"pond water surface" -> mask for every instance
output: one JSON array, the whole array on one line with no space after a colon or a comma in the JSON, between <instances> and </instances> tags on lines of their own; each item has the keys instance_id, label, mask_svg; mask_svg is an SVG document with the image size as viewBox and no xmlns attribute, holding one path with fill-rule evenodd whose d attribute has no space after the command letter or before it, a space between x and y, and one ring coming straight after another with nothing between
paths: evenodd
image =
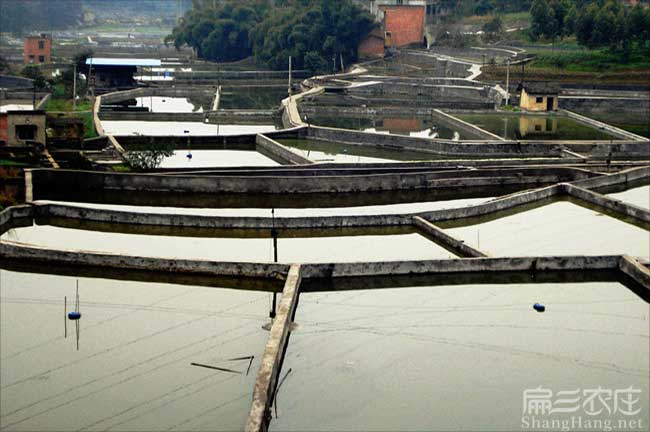
<instances>
[{"instance_id":1,"label":"pond water surface","mask_svg":"<svg viewBox=\"0 0 650 432\"><path fill-rule=\"evenodd\" d=\"M140 97L136 98L136 107L144 107L148 108L150 112L167 113L180 112L184 113L199 112L203 112L202 105L193 103L191 99L187 98L156 96L151 96L149 97Z\"/></svg>"},{"instance_id":2,"label":"pond water surface","mask_svg":"<svg viewBox=\"0 0 650 432\"><path fill-rule=\"evenodd\" d=\"M266 238L217 238L162 236L154 236L93 231L86 231L47 225L34 225L30 227L16 228L8 231L0 238L13 241L52 248L107 252L120 254L153 257L220 261L273 262L273 245L269 230L258 234ZM352 262L398 260L441 259L453 257L451 253L424 237L416 233L404 233L381 235L347 235L341 233L338 237L336 230L328 231L329 236L313 237L290 237L300 232L280 230L278 242L278 261L283 263L308 262Z\"/></svg>"},{"instance_id":3,"label":"pond water surface","mask_svg":"<svg viewBox=\"0 0 650 432\"><path fill-rule=\"evenodd\" d=\"M115 135L171 135L175 136L192 135L229 135L252 134L268 132L276 130L276 126L271 124L265 125L221 124L220 125L195 122L163 122L141 121L120 121L104 120L101 122L106 134Z\"/></svg>"},{"instance_id":4,"label":"pond water surface","mask_svg":"<svg viewBox=\"0 0 650 432\"><path fill-rule=\"evenodd\" d=\"M469 198L445 201L433 201L378 205L347 207L326 207L318 208L314 207L296 208L274 208L275 217L297 217L351 215L372 215L413 213L456 208L479 204L491 198ZM271 208L255 208L251 207L231 208L218 208L210 209L167 207L137 206L60 202L52 201L55 203L67 205L143 213L172 214L183 214L213 216L267 217L271 217Z\"/></svg>"},{"instance_id":5,"label":"pond water surface","mask_svg":"<svg viewBox=\"0 0 650 432\"><path fill-rule=\"evenodd\" d=\"M471 114L451 113L452 115L502 137L508 139L537 140L615 140L619 138L600 130L560 115L494 114Z\"/></svg>"},{"instance_id":6,"label":"pond water surface","mask_svg":"<svg viewBox=\"0 0 650 432\"><path fill-rule=\"evenodd\" d=\"M523 394L527 389L548 388L554 393L599 388L615 390L633 388L640 391L635 409L643 407L637 418L645 425L648 421L648 409L650 349L649 305L619 283L560 283L529 285L464 285L365 290L361 281L357 290L325 293L302 293L296 316L297 328L291 334L281 376L286 377L276 398L278 417L271 422L271 430L279 431L504 430L522 430ZM533 311L532 304L542 302L547 308L544 314ZM627 417L617 412L612 421Z\"/></svg>"},{"instance_id":7,"label":"pond water surface","mask_svg":"<svg viewBox=\"0 0 650 432\"><path fill-rule=\"evenodd\" d=\"M255 151L233 150L192 150L190 151L174 151L174 155L164 159L158 168L195 168L218 167L251 166L279 166L280 164L269 158ZM188 155L193 156L188 159Z\"/></svg>"},{"instance_id":8,"label":"pond water surface","mask_svg":"<svg viewBox=\"0 0 650 432\"><path fill-rule=\"evenodd\" d=\"M476 138L476 136L472 136L453 127L436 116L392 117L388 116L372 117L331 116L319 115L308 115L309 124L330 127L357 130L369 132L427 138L456 139L454 140L463 139Z\"/></svg>"},{"instance_id":9,"label":"pond water surface","mask_svg":"<svg viewBox=\"0 0 650 432\"><path fill-rule=\"evenodd\" d=\"M0 329L2 365L0 398L3 430L47 431L78 430L241 430L249 412L255 377L268 335L261 327L268 321L268 294L259 292L150 283L18 273L0 270ZM69 320L66 340L64 326L64 295L71 312L77 279L79 283L80 338L77 352L74 322ZM191 366L193 362L230 369L242 373L233 373ZM231 361L230 359L255 355L250 371L246 374L250 360Z\"/></svg>"},{"instance_id":10,"label":"pond water surface","mask_svg":"<svg viewBox=\"0 0 650 432\"><path fill-rule=\"evenodd\" d=\"M559 201L534 209L488 222L464 227L446 229L446 232L472 246L497 256L589 255L610 255L625 254L642 257L650 257L650 232L638 227L608 216L566 201Z\"/></svg>"},{"instance_id":11,"label":"pond water surface","mask_svg":"<svg viewBox=\"0 0 650 432\"><path fill-rule=\"evenodd\" d=\"M618 199L626 203L635 205L643 208L650 209L650 185L647 185L636 188L630 189L626 191L617 193L614 193L607 195L611 198Z\"/></svg>"},{"instance_id":12,"label":"pond water surface","mask_svg":"<svg viewBox=\"0 0 650 432\"><path fill-rule=\"evenodd\" d=\"M276 141L295 150L305 157L315 162L332 162L351 163L374 162L401 161L423 161L436 159L436 155L427 153L402 150L389 150L364 146L349 145L342 143L330 142L301 138L292 139L284 138Z\"/></svg>"}]
</instances>

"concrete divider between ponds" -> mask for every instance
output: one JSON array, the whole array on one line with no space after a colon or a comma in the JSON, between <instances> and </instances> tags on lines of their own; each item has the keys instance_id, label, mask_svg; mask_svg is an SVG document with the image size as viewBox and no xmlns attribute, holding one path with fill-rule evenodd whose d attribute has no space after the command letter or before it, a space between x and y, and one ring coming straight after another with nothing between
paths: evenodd
<instances>
[{"instance_id":1,"label":"concrete divider between ponds","mask_svg":"<svg viewBox=\"0 0 650 432\"><path fill-rule=\"evenodd\" d=\"M456 255L463 258L487 257L488 255L467 245L463 242L449 235L433 224L418 216L414 218L414 225L426 236L432 238L435 242Z\"/></svg>"},{"instance_id":2,"label":"concrete divider between ponds","mask_svg":"<svg viewBox=\"0 0 650 432\"><path fill-rule=\"evenodd\" d=\"M248 432L261 432L267 430L271 419L271 408L273 404L283 360L288 342L292 324L298 302L301 279L301 265L293 264L290 268L282 294L276 317L273 322L270 333L260 365L254 389L252 405L244 430Z\"/></svg>"}]
</instances>

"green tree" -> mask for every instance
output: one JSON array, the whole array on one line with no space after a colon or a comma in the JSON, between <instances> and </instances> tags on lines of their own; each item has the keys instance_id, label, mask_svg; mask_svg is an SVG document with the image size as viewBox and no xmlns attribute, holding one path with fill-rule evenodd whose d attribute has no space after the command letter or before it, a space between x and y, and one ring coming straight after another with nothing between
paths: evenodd
<instances>
[{"instance_id":1,"label":"green tree","mask_svg":"<svg viewBox=\"0 0 650 432\"><path fill-rule=\"evenodd\" d=\"M34 85L36 89L43 89L47 87L47 83L43 75L40 67L35 65L27 65L21 70L21 75L34 81Z\"/></svg>"},{"instance_id":2,"label":"green tree","mask_svg":"<svg viewBox=\"0 0 650 432\"><path fill-rule=\"evenodd\" d=\"M548 34L550 24L553 19L552 13L547 0L534 0L530 10L531 18L531 25L530 34L533 39L536 40L543 37Z\"/></svg>"},{"instance_id":3,"label":"green tree","mask_svg":"<svg viewBox=\"0 0 650 432\"><path fill-rule=\"evenodd\" d=\"M175 148L173 143L151 143L145 145L137 150L127 152L125 155L125 159L127 160L131 167L137 170L146 171L157 168L162 162L164 158L172 156Z\"/></svg>"},{"instance_id":4,"label":"green tree","mask_svg":"<svg viewBox=\"0 0 650 432\"><path fill-rule=\"evenodd\" d=\"M591 48L595 47L593 35L594 31L596 15L598 12L598 6L592 3L580 12L576 21L575 32L577 40L582 45Z\"/></svg>"},{"instance_id":5,"label":"green tree","mask_svg":"<svg viewBox=\"0 0 650 432\"><path fill-rule=\"evenodd\" d=\"M492 0L479 0L477 5L476 5L474 9L474 13L477 15L485 15L493 11L495 7L495 6Z\"/></svg>"},{"instance_id":6,"label":"green tree","mask_svg":"<svg viewBox=\"0 0 650 432\"><path fill-rule=\"evenodd\" d=\"M501 18L498 14L491 19L491 20L487 22L483 25L482 29L486 36L487 40L495 40L499 34L503 32L503 23Z\"/></svg>"},{"instance_id":7,"label":"green tree","mask_svg":"<svg viewBox=\"0 0 650 432\"><path fill-rule=\"evenodd\" d=\"M564 19L564 30L566 35L570 35L574 34L576 30L576 26L578 18L578 12L574 3L568 11Z\"/></svg>"},{"instance_id":8,"label":"green tree","mask_svg":"<svg viewBox=\"0 0 650 432\"><path fill-rule=\"evenodd\" d=\"M647 44L650 40L650 9L644 8L638 3L630 12L627 17L627 26L629 37L641 45Z\"/></svg>"},{"instance_id":9,"label":"green tree","mask_svg":"<svg viewBox=\"0 0 650 432\"><path fill-rule=\"evenodd\" d=\"M241 1L227 0L218 2L206 1L195 1L192 9L188 11L171 33L165 39L166 44L173 43L178 50L183 44L193 48L198 56L207 60L227 62L239 60L251 56L252 52L252 45L250 39L250 33L254 26L260 22L264 13L267 9L266 3L259 0L247 0Z\"/></svg>"},{"instance_id":10,"label":"green tree","mask_svg":"<svg viewBox=\"0 0 650 432\"><path fill-rule=\"evenodd\" d=\"M356 60L357 48L360 42L375 26L373 18L350 0L276 0L274 9L266 7L267 1L260 0L226 1L218 3L196 0L193 9L188 12L165 40L179 48L184 45L194 48L199 57L210 60L223 61L234 61L253 55L258 62L263 63L274 69L286 69L291 56L296 68L308 68L313 71L327 71L335 58L338 65L341 57L346 65Z\"/></svg>"}]
</instances>

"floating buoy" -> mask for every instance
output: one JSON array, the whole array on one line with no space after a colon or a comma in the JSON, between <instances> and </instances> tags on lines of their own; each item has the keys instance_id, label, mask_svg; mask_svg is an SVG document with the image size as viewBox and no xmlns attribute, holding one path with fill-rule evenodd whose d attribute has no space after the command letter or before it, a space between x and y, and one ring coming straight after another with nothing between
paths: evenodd
<instances>
[{"instance_id":1,"label":"floating buoy","mask_svg":"<svg viewBox=\"0 0 650 432\"><path fill-rule=\"evenodd\" d=\"M79 320L81 317L81 313L77 311L73 311L68 313L68 319L73 320Z\"/></svg>"},{"instance_id":2,"label":"floating buoy","mask_svg":"<svg viewBox=\"0 0 650 432\"><path fill-rule=\"evenodd\" d=\"M534 310L535 310L540 313L545 311L545 309L546 309L544 305L539 303L535 303L533 306Z\"/></svg>"}]
</instances>

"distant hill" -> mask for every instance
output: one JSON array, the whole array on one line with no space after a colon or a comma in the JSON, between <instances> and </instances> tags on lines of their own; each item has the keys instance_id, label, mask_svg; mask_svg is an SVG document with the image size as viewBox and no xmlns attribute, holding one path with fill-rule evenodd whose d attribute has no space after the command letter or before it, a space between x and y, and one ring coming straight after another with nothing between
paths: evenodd
<instances>
[{"instance_id":1,"label":"distant hill","mask_svg":"<svg viewBox=\"0 0 650 432\"><path fill-rule=\"evenodd\" d=\"M84 11L90 11L99 18L149 17L154 18L175 18L180 15L182 16L192 5L192 0L89 0L81 0L82 7Z\"/></svg>"},{"instance_id":2,"label":"distant hill","mask_svg":"<svg viewBox=\"0 0 650 432\"><path fill-rule=\"evenodd\" d=\"M84 24L84 16L92 16L99 21L110 19L125 22L146 19L166 20L173 22L191 8L192 0L0 0L0 29L4 32L9 32L20 35L36 31L42 31L63 30Z\"/></svg>"}]
</instances>

